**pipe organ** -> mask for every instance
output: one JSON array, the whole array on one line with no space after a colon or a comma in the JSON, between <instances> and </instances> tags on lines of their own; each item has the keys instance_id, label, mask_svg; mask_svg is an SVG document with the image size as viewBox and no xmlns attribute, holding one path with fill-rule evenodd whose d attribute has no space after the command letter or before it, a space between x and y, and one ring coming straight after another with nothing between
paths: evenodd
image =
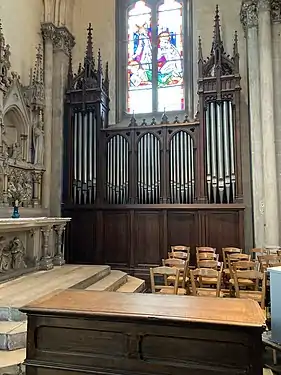
<instances>
[{"instance_id":1,"label":"pipe organ","mask_svg":"<svg viewBox=\"0 0 281 375\"><path fill-rule=\"evenodd\" d=\"M139 276L146 275L150 266L157 264L167 256L167 251L171 245L184 244L195 250L195 246L211 246L220 249L227 246L244 247L244 212L242 183L240 119L240 84L238 42L235 34L233 56L229 56L225 53L220 34L218 7L215 16L215 28L211 54L207 60L203 58L201 40L199 40L198 59L198 111L194 119L189 119L182 113L175 116L165 112L159 122L159 114L151 120L140 120L133 114L124 126L108 126L109 100L108 66L103 73L100 54L95 65L93 54L91 28L89 28L86 57L77 74L73 74L70 60L69 83L66 94L65 119L65 145L63 211L64 215L72 217L68 241L68 260L73 263L105 263Z\"/></svg>"}]
</instances>

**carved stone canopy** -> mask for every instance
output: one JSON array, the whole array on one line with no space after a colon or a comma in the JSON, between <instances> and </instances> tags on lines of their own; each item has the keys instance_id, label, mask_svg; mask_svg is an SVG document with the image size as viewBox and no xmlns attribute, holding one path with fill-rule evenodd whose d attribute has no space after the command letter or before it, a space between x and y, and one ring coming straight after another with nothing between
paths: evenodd
<instances>
[{"instance_id":1,"label":"carved stone canopy","mask_svg":"<svg viewBox=\"0 0 281 375\"><path fill-rule=\"evenodd\" d=\"M280 23L281 21L281 0L271 0L271 18L273 23Z\"/></svg>"},{"instance_id":2,"label":"carved stone canopy","mask_svg":"<svg viewBox=\"0 0 281 375\"><path fill-rule=\"evenodd\" d=\"M68 55L70 51L71 51L75 44L75 40L73 36L65 26L58 27L56 26L52 23L42 23L41 26L42 36L44 41L51 41L53 45L55 51L57 50L61 50Z\"/></svg>"},{"instance_id":3,"label":"carved stone canopy","mask_svg":"<svg viewBox=\"0 0 281 375\"><path fill-rule=\"evenodd\" d=\"M257 0L243 0L240 13L240 17L245 33L248 28L257 27L258 25L258 5Z\"/></svg>"}]
</instances>

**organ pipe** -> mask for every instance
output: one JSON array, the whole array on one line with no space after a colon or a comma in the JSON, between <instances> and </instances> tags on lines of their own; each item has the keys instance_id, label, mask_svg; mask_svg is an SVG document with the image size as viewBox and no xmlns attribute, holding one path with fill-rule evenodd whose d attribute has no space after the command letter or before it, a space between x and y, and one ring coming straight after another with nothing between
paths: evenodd
<instances>
[{"instance_id":1,"label":"organ pipe","mask_svg":"<svg viewBox=\"0 0 281 375\"><path fill-rule=\"evenodd\" d=\"M92 112L88 112L84 113L80 112L76 112L74 115L72 140L73 138L73 180L72 184L73 192L73 203L81 205L84 204L93 204L96 197L96 153L97 131L95 116Z\"/></svg>"},{"instance_id":2,"label":"organ pipe","mask_svg":"<svg viewBox=\"0 0 281 375\"><path fill-rule=\"evenodd\" d=\"M229 101L224 101L220 103L209 103L205 115L206 137L206 170L207 192L209 203L232 203L235 198L235 188L236 182L234 149L234 135L233 112L232 103Z\"/></svg>"},{"instance_id":3,"label":"organ pipe","mask_svg":"<svg viewBox=\"0 0 281 375\"><path fill-rule=\"evenodd\" d=\"M192 137L185 131L178 131L172 138L170 144L170 199L171 203L180 203L184 204L193 203L195 196L195 176L194 165L195 167L194 158L194 143Z\"/></svg>"},{"instance_id":4,"label":"organ pipe","mask_svg":"<svg viewBox=\"0 0 281 375\"><path fill-rule=\"evenodd\" d=\"M129 174L129 145L127 140L122 136L117 134L111 137L107 143L107 157L106 166L107 170L106 181L106 199L108 203L113 204L124 204L128 203L129 197L129 180L128 182Z\"/></svg>"},{"instance_id":5,"label":"organ pipe","mask_svg":"<svg viewBox=\"0 0 281 375\"><path fill-rule=\"evenodd\" d=\"M140 138L137 145L137 197L138 203L143 204L155 204L160 203L160 141L155 135L151 133L147 133Z\"/></svg>"}]
</instances>

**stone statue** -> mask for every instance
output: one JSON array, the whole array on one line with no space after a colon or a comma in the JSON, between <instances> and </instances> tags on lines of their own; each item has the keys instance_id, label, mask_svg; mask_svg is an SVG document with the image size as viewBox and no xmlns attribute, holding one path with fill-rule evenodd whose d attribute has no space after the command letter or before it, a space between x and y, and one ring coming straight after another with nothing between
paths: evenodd
<instances>
[{"instance_id":1,"label":"stone statue","mask_svg":"<svg viewBox=\"0 0 281 375\"><path fill-rule=\"evenodd\" d=\"M12 158L16 160L21 160L22 158L21 146L20 145L18 142L15 142L12 147Z\"/></svg>"},{"instance_id":2,"label":"stone statue","mask_svg":"<svg viewBox=\"0 0 281 375\"><path fill-rule=\"evenodd\" d=\"M13 270L21 269L27 267L24 260L25 252L24 246L21 240L17 237L16 237L8 243L5 237L1 236L0 239L0 272L3 272Z\"/></svg>"},{"instance_id":3,"label":"stone statue","mask_svg":"<svg viewBox=\"0 0 281 375\"><path fill-rule=\"evenodd\" d=\"M1 236L0 239L0 272L7 271L10 269L11 269L12 260L12 256L8 245L6 240L5 237Z\"/></svg>"},{"instance_id":4,"label":"stone statue","mask_svg":"<svg viewBox=\"0 0 281 375\"><path fill-rule=\"evenodd\" d=\"M21 240L17 237L14 238L14 239L10 241L10 250L12 257L12 269L16 270L17 269L25 268L27 267L24 260L25 251L24 246Z\"/></svg>"},{"instance_id":5,"label":"stone statue","mask_svg":"<svg viewBox=\"0 0 281 375\"><path fill-rule=\"evenodd\" d=\"M44 139L43 122L41 116L42 115L39 115L39 119L37 123L33 128L33 139L35 155L34 156L34 164L42 166L43 165L44 149Z\"/></svg>"}]
</instances>

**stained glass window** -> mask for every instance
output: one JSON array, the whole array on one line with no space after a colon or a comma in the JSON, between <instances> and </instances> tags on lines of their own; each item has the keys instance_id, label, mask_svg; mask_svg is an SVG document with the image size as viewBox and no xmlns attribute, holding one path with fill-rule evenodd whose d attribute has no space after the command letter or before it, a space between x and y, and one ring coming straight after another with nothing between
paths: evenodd
<instances>
[{"instance_id":1,"label":"stained glass window","mask_svg":"<svg viewBox=\"0 0 281 375\"><path fill-rule=\"evenodd\" d=\"M183 5L181 1L175 0L164 0L161 2L154 1L137 0L128 10L127 20L127 113L144 113L185 110L184 92L183 49L184 44L183 25Z\"/></svg>"}]
</instances>

